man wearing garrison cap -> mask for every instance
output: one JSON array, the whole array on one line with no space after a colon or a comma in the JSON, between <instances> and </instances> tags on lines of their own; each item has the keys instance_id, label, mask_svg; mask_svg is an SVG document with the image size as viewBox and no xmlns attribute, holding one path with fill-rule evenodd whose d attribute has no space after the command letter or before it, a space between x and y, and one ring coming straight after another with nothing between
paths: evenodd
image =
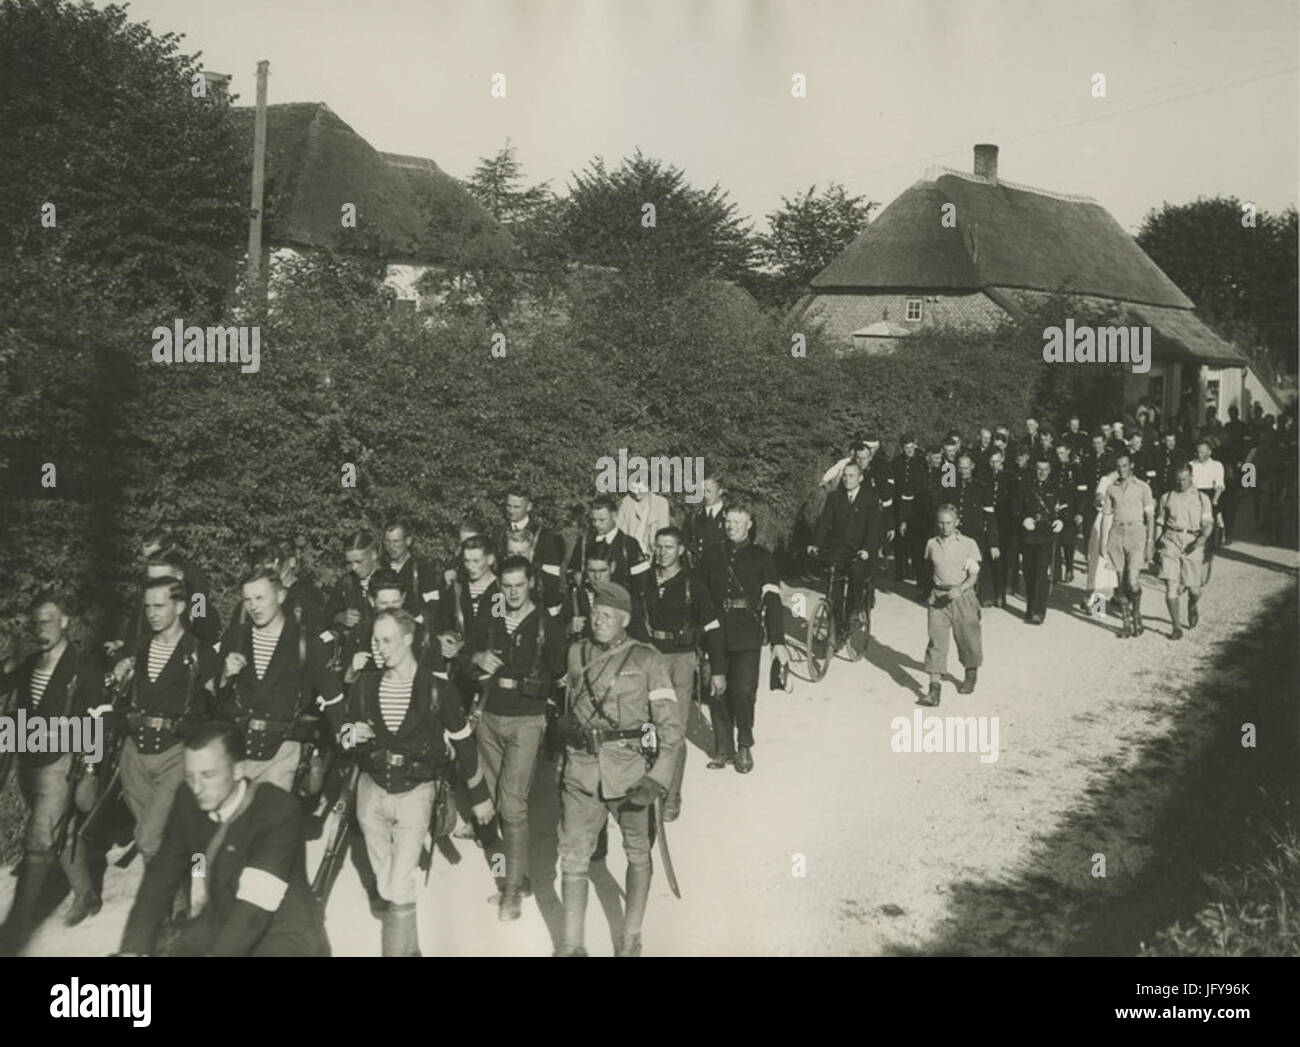
<instances>
[{"instance_id":1,"label":"man wearing garrison cap","mask_svg":"<svg viewBox=\"0 0 1300 1047\"><path fill-rule=\"evenodd\" d=\"M615 955L636 957L641 951L641 932L653 869L651 858L651 806L670 788L678 751L685 738L666 661L655 647L632 639L627 632L633 604L626 588L613 582L597 582L594 588L590 627L593 639L575 643L569 650L567 679L570 708L560 723L566 746L558 846L562 875L564 941L556 956L586 956L583 932L588 893L588 867L600 833L610 813L616 818L622 835L627 864L625 925Z\"/></svg>"}]
</instances>

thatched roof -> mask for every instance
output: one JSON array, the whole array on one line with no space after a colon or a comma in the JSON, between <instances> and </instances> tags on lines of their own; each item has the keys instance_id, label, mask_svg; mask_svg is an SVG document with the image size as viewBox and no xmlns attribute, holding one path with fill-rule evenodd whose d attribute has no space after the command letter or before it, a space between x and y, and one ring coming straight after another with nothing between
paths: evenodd
<instances>
[{"instance_id":1,"label":"thatched roof","mask_svg":"<svg viewBox=\"0 0 1300 1047\"><path fill-rule=\"evenodd\" d=\"M275 247L336 247L347 241L341 222L342 204L355 203L361 238L391 261L436 264L447 259L453 246L468 247L487 253L510 250L511 239L471 195L429 159L378 152L323 103L292 103L267 106L266 219L265 243ZM237 106L231 112L248 147L251 167L254 108Z\"/></svg>"},{"instance_id":2,"label":"thatched roof","mask_svg":"<svg viewBox=\"0 0 1300 1047\"><path fill-rule=\"evenodd\" d=\"M1186 309L1194 306L1099 203L1086 198L1053 193L944 169L917 182L883 210L867 230L812 280L812 290L823 293L912 288L972 290L1000 287L1070 292L1129 302ZM944 227L944 204L955 204L955 227Z\"/></svg>"}]
</instances>

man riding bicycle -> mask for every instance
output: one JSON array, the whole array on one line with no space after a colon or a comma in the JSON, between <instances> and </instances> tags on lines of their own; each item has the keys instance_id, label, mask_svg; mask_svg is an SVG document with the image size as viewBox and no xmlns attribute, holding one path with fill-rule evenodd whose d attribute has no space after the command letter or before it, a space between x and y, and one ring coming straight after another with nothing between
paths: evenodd
<instances>
[{"instance_id":1,"label":"man riding bicycle","mask_svg":"<svg viewBox=\"0 0 1300 1047\"><path fill-rule=\"evenodd\" d=\"M814 544L808 547L809 555L817 555L821 550L832 563L849 563L847 573L847 601L843 603L837 591L833 611L837 623L846 624L849 614L860 615L865 605L864 596L868 589L873 562L880 545L885 522L885 512L879 496L872 487L863 485L863 468L855 460L843 466L843 485L829 494L814 529Z\"/></svg>"}]
</instances>

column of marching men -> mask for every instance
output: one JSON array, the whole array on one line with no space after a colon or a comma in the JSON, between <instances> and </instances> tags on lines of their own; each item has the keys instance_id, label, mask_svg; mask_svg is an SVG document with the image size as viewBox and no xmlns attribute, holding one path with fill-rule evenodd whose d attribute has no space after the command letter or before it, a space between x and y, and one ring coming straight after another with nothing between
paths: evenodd
<instances>
[{"instance_id":1,"label":"column of marching men","mask_svg":"<svg viewBox=\"0 0 1300 1047\"><path fill-rule=\"evenodd\" d=\"M639 488L622 500L599 496L566 564L564 540L534 520L528 491L507 492L504 524L492 534L472 520L462 523L456 560L437 565L416 554L411 523L393 518L378 535L360 531L343 542L344 572L325 594L301 575L293 543L270 543L253 553L234 616L224 629L205 578L163 532L145 538L142 594L119 639L106 645L111 668L69 640L70 608L59 594L42 594L30 610L37 653L5 668L26 711L98 716L121 745L114 758L90 767L70 753L48 762L24 755L19 777L33 814L15 899L0 944L18 952L41 918L40 900L50 864L59 856L75 896L62 922L75 927L102 907L85 860L112 840L112 807L119 793L133 820L130 843L146 867L121 943L121 954L328 955L322 906L333 877L308 877L304 845L329 811L343 811L332 859L352 857L379 921L383 955L418 955L414 902L436 828L458 807L494 878L499 920L516 921L531 890L528 798L543 754L558 756L562 809L558 828L564 934L556 955L583 955L589 862L603 857L608 819L618 823L627 860L626 907L617 955L639 956L655 836L681 815L687 727L696 697L705 695L716 740L710 768L750 772L761 647L767 641L786 664L779 585L771 553L752 542L753 513L708 476L701 505L673 528L665 499ZM193 876L195 855L207 856L202 873Z\"/></svg>"},{"instance_id":2,"label":"column of marching men","mask_svg":"<svg viewBox=\"0 0 1300 1047\"><path fill-rule=\"evenodd\" d=\"M506 491L504 523L493 531L466 519L452 563L433 563L418 553L410 520L389 519L381 533L357 532L342 542L343 575L323 594L302 574L293 542L268 543L252 554L234 617L224 627L205 576L164 531L145 536L141 596L104 660L69 639L72 609L57 591L40 595L30 605L31 655L5 659L2 687L28 715L101 717L118 744L94 767L72 753L22 753L17 778L30 811L16 896L0 935L0 952L19 952L41 918L43 887L57 862L74 892L62 922L76 926L102 906L91 869L124 842L112 815L118 794L131 815L130 843L146 866L120 948L121 953L328 955L322 906L344 857L353 860L379 922L383 955L418 955L414 901L437 848L472 839L481 847L500 921L518 920L539 869L530 870L529 801L540 760L557 758L562 801L558 833L564 932L557 955L582 955L589 863L604 856L608 820L617 821L627 861L626 911L616 953L639 956L655 836L681 816L687 729L696 700L707 708L714 739L708 769L753 770L755 705L764 643L780 669L790 664L775 557L754 540L754 512L711 476L677 528L665 499L642 488L595 499L567 561L564 538L535 519L529 491ZM1042 625L1053 588L1084 574L1076 613L1103 621L1109 596L1122 639L1144 634L1141 576L1157 551L1174 640L1196 624L1215 549L1229 541L1245 466L1267 467L1256 502L1257 523L1294 494L1295 415L1274 430L1270 419L1162 428L1146 403L1128 421L1104 422L1092 436L1071 416L1059 432L1026 418L1021 431L984 427L971 442L952 432L930 449L904 433L892 461L866 433L826 472L809 550L844 564L843 615L871 607L884 560L892 557L895 586L927 606L926 705L939 704L951 638L965 672L957 691L973 692L983 657L980 616L1023 588L1025 623ZM304 841L330 825L324 859L309 879Z\"/></svg>"}]
</instances>

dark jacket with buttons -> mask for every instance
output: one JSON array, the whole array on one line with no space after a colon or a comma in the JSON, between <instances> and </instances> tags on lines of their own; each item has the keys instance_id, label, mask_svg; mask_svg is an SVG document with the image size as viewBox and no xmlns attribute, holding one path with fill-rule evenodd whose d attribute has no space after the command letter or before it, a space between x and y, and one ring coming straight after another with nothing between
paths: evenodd
<instances>
[{"instance_id":1,"label":"dark jacket with buttons","mask_svg":"<svg viewBox=\"0 0 1300 1047\"><path fill-rule=\"evenodd\" d=\"M219 660L213 648L185 631L155 682L148 677L148 656L152 637L142 641L136 654L134 674L131 686L131 699L126 711L139 752L149 755L159 753L183 741L179 731L184 723L200 721L211 716L213 704L212 690L220 669ZM145 720L159 717L176 721L170 727L158 728L148 725Z\"/></svg>"},{"instance_id":2,"label":"dark jacket with buttons","mask_svg":"<svg viewBox=\"0 0 1300 1047\"><path fill-rule=\"evenodd\" d=\"M149 953L154 951L157 932L170 913L177 890L195 868L195 855L203 855L208 899L204 910L183 928L174 954L209 956L326 956L330 954L321 911L306 878L304 816L298 800L267 781L248 785L254 791L246 809L231 821L218 851L210 859L205 855L218 831L220 824L200 808L191 789L184 785L178 789L158 854L149 862L126 924L121 947L122 952Z\"/></svg>"},{"instance_id":3,"label":"dark jacket with buttons","mask_svg":"<svg viewBox=\"0 0 1300 1047\"><path fill-rule=\"evenodd\" d=\"M738 545L729 540L720 546L714 546L706 552L701 572L709 591L709 597L718 612L723 627L726 652L759 650L765 641L771 644L784 643L784 611L780 595L780 581L772 555L768 550L748 540Z\"/></svg>"},{"instance_id":4,"label":"dark jacket with buttons","mask_svg":"<svg viewBox=\"0 0 1300 1047\"><path fill-rule=\"evenodd\" d=\"M38 705L33 709L31 689L32 674L40 657L39 652L32 654L18 666L12 678L17 684L17 709L25 710L28 716L80 718L87 715L87 711L102 704L104 700L104 673L95 657L69 643L60 656ZM35 768L50 764L61 758L63 752L41 753L24 752L19 754L19 765L25 768Z\"/></svg>"}]
</instances>

